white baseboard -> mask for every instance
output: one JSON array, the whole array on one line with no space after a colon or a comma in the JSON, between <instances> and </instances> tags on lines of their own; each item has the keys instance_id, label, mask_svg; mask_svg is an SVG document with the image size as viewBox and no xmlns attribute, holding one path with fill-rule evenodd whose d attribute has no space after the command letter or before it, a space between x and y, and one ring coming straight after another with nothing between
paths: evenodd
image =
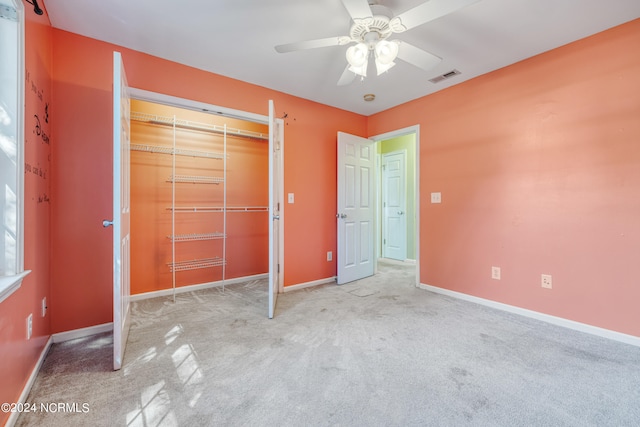
<instances>
[{"instance_id":1,"label":"white baseboard","mask_svg":"<svg viewBox=\"0 0 640 427\"><path fill-rule=\"evenodd\" d=\"M47 341L40 355L38 360L31 373L24 387L17 403L25 403L37 376L48 353L53 342L53 337L51 336ZM13 427L17 421L20 414L18 411L11 413L5 425L7 427Z\"/></svg>"},{"instance_id":2,"label":"white baseboard","mask_svg":"<svg viewBox=\"0 0 640 427\"><path fill-rule=\"evenodd\" d=\"M218 281L180 287L175 289L175 294L201 290L211 288L218 287L240 283L252 280L256 280L268 278L268 273L241 277L239 278L227 279L223 281ZM139 294L131 295L130 300L135 301L144 300L152 298L167 296L172 296L174 292L173 288L154 291Z\"/></svg>"},{"instance_id":3,"label":"white baseboard","mask_svg":"<svg viewBox=\"0 0 640 427\"><path fill-rule=\"evenodd\" d=\"M283 287L285 293L306 288L326 284L331 283L336 281L336 277L334 275L333 277L322 279L317 280Z\"/></svg>"},{"instance_id":4,"label":"white baseboard","mask_svg":"<svg viewBox=\"0 0 640 427\"><path fill-rule=\"evenodd\" d=\"M510 305L478 297L425 284L420 284L419 287L426 290L464 300L497 309L542 321L548 323L574 330L605 338L639 347L640 347L640 337L634 336L578 322Z\"/></svg>"},{"instance_id":5,"label":"white baseboard","mask_svg":"<svg viewBox=\"0 0 640 427\"><path fill-rule=\"evenodd\" d=\"M58 343L68 341L73 339L86 337L100 333L113 331L113 322L103 324L79 329L77 329L54 334L52 336L53 343Z\"/></svg>"}]
</instances>

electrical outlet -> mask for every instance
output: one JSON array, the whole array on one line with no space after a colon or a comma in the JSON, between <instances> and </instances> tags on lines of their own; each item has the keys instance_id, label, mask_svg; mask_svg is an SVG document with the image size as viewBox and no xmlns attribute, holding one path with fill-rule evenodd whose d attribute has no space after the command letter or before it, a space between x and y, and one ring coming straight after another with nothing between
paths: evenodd
<instances>
[{"instance_id":1,"label":"electrical outlet","mask_svg":"<svg viewBox=\"0 0 640 427\"><path fill-rule=\"evenodd\" d=\"M442 199L441 198L441 193L439 192L432 192L431 195L431 203L434 204L441 203Z\"/></svg>"},{"instance_id":2,"label":"electrical outlet","mask_svg":"<svg viewBox=\"0 0 640 427\"><path fill-rule=\"evenodd\" d=\"M542 288L551 289L552 289L552 277L551 275L543 274L541 276L541 284Z\"/></svg>"},{"instance_id":3,"label":"electrical outlet","mask_svg":"<svg viewBox=\"0 0 640 427\"><path fill-rule=\"evenodd\" d=\"M500 267L491 266L491 278L496 280L500 280L501 278L501 271Z\"/></svg>"},{"instance_id":4,"label":"electrical outlet","mask_svg":"<svg viewBox=\"0 0 640 427\"><path fill-rule=\"evenodd\" d=\"M46 297L45 296L42 300L41 313L42 311L42 317L45 317L46 315L47 305L46 301Z\"/></svg>"},{"instance_id":5,"label":"electrical outlet","mask_svg":"<svg viewBox=\"0 0 640 427\"><path fill-rule=\"evenodd\" d=\"M31 340L30 339L32 335L32 328L33 316L31 312L27 318L26 325L27 323L27 340Z\"/></svg>"},{"instance_id":6,"label":"electrical outlet","mask_svg":"<svg viewBox=\"0 0 640 427\"><path fill-rule=\"evenodd\" d=\"M327 261L332 261L332 251L328 251L327 254Z\"/></svg>"}]
</instances>

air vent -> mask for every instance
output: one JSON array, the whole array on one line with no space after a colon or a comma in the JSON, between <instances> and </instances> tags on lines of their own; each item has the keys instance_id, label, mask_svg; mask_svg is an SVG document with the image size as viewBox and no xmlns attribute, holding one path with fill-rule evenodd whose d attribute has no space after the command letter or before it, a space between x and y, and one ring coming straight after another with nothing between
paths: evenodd
<instances>
[{"instance_id":1,"label":"air vent","mask_svg":"<svg viewBox=\"0 0 640 427\"><path fill-rule=\"evenodd\" d=\"M455 69L453 70L448 72L434 78L428 80L430 81L430 82L435 84L455 76L461 74L461 72Z\"/></svg>"}]
</instances>

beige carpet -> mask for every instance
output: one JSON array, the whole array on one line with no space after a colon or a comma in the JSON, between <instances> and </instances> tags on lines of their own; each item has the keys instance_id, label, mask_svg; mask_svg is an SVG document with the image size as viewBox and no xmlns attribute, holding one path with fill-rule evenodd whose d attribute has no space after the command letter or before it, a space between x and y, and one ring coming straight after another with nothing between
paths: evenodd
<instances>
[{"instance_id":1,"label":"beige carpet","mask_svg":"<svg viewBox=\"0 0 640 427\"><path fill-rule=\"evenodd\" d=\"M258 281L229 286L224 293L217 289L180 294L174 304L169 297L143 301L133 304L133 324L122 371L111 371L111 335L104 334L53 345L27 401L32 403L53 402L68 404L78 412L32 413L21 416L18 426L446 426L469 425L521 426L636 426L640 424L640 349L417 289L411 266L382 263L378 276L341 286L325 285L280 295L275 320L267 319L266 282Z\"/></svg>"}]
</instances>

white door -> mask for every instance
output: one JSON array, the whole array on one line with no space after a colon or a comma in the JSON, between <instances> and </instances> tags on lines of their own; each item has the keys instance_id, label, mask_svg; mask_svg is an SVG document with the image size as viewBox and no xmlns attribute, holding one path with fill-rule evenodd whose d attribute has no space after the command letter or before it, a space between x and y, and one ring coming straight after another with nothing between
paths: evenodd
<instances>
[{"instance_id":1,"label":"white door","mask_svg":"<svg viewBox=\"0 0 640 427\"><path fill-rule=\"evenodd\" d=\"M382 164L382 194L383 204L382 208L383 212L382 218L383 236L383 257L404 261L407 256L407 243L406 198L406 185L405 160L406 156L404 150L392 153L384 154Z\"/></svg>"},{"instance_id":2,"label":"white door","mask_svg":"<svg viewBox=\"0 0 640 427\"><path fill-rule=\"evenodd\" d=\"M274 102L270 99L269 104L269 216L271 223L269 229L269 262L268 317L273 318L274 316L280 281L279 249L280 209L280 182L279 182L281 162L281 143L283 135L282 121L275 118Z\"/></svg>"},{"instance_id":3,"label":"white door","mask_svg":"<svg viewBox=\"0 0 640 427\"><path fill-rule=\"evenodd\" d=\"M130 101L126 77L124 70L120 53L114 51L113 120L113 220L113 315L114 332L113 337L114 359L114 370L121 369L130 325L130 212L129 196L130 158L129 154L130 142L129 118L130 114Z\"/></svg>"},{"instance_id":4,"label":"white door","mask_svg":"<svg viewBox=\"0 0 640 427\"><path fill-rule=\"evenodd\" d=\"M338 262L337 271L337 283L341 284L356 280L373 275L375 266L374 245L375 187L375 142L364 138L344 133L338 131L338 172L337 205L338 209L337 220L337 258Z\"/></svg>"}]
</instances>

